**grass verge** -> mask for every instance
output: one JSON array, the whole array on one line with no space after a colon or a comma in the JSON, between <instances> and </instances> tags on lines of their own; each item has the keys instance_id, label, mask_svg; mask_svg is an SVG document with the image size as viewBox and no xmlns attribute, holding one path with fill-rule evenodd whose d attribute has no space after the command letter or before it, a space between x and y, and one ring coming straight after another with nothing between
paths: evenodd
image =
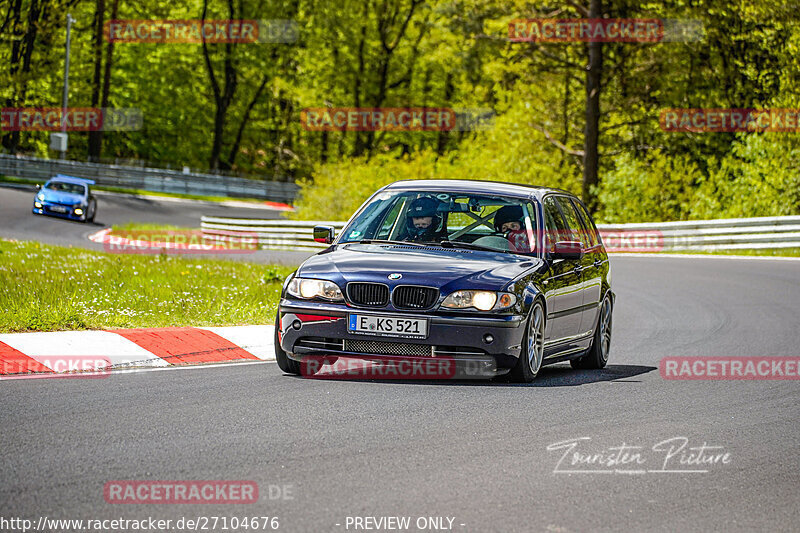
<instances>
[{"instance_id":1,"label":"grass verge","mask_svg":"<svg viewBox=\"0 0 800 533\"><path fill-rule=\"evenodd\" d=\"M188 228L167 224L160 224L144 222L130 222L123 224L116 224L112 225L112 233L117 234L128 232L151 231L184 231Z\"/></svg>"},{"instance_id":2,"label":"grass verge","mask_svg":"<svg viewBox=\"0 0 800 533\"><path fill-rule=\"evenodd\" d=\"M293 271L292 267L253 264L239 261L193 258L189 256L113 254L68 247L44 245L35 242L0 239L0 332L46 331L135 327L206 326L273 324L283 279Z\"/></svg>"}]
</instances>

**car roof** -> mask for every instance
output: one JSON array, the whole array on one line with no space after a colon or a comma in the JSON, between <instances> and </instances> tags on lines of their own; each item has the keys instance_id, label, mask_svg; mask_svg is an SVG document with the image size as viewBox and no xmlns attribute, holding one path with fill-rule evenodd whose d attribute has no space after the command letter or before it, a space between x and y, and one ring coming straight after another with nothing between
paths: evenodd
<instances>
[{"instance_id":1,"label":"car roof","mask_svg":"<svg viewBox=\"0 0 800 533\"><path fill-rule=\"evenodd\" d=\"M59 174L48 181L51 182L58 182L75 184L84 185L93 185L95 184L94 180L87 179L75 177L64 175Z\"/></svg>"},{"instance_id":2,"label":"car roof","mask_svg":"<svg viewBox=\"0 0 800 533\"><path fill-rule=\"evenodd\" d=\"M420 180L404 180L395 182L384 187L384 190L403 191L431 191L479 194L496 194L521 198L535 197L540 198L546 194L551 193L565 194L575 197L572 193L560 189L522 184L484 180L459 180L437 179L424 179Z\"/></svg>"}]
</instances>

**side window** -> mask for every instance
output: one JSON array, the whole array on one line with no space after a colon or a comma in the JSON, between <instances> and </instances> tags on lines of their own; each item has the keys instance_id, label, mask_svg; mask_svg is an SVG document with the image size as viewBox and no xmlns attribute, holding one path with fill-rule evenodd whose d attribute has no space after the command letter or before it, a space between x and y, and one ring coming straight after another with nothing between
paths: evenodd
<instances>
[{"instance_id":1,"label":"side window","mask_svg":"<svg viewBox=\"0 0 800 533\"><path fill-rule=\"evenodd\" d=\"M544 209L545 227L545 243L546 251L553 252L555 242L567 239L569 234L569 229L553 196L549 196L544 199L543 205Z\"/></svg>"},{"instance_id":2,"label":"side window","mask_svg":"<svg viewBox=\"0 0 800 533\"><path fill-rule=\"evenodd\" d=\"M594 222L586 209L582 203L572 200L573 204L577 210L580 216L588 236L589 246L592 247L601 243L599 234Z\"/></svg>"},{"instance_id":3,"label":"side window","mask_svg":"<svg viewBox=\"0 0 800 533\"><path fill-rule=\"evenodd\" d=\"M588 239L587 232L583 230L583 227L576 211L569 198L561 196L557 196L556 199L566 220L569 227L571 237L569 240L581 242L585 248L590 246Z\"/></svg>"},{"instance_id":4,"label":"side window","mask_svg":"<svg viewBox=\"0 0 800 533\"><path fill-rule=\"evenodd\" d=\"M380 228L377 234L376 238L386 240L392 238L391 234L396 222L398 219L398 215L405 203L405 198L398 198L394 205L390 208L385 216Z\"/></svg>"}]
</instances>

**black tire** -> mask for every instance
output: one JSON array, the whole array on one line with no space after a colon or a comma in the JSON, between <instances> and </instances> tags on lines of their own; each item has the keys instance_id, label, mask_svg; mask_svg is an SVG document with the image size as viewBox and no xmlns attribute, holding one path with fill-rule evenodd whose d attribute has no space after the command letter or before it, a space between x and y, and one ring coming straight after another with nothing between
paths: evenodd
<instances>
[{"instance_id":1,"label":"black tire","mask_svg":"<svg viewBox=\"0 0 800 533\"><path fill-rule=\"evenodd\" d=\"M88 223L93 223L95 218L96 212L96 202L93 202L89 204L89 206L86 221Z\"/></svg>"},{"instance_id":2,"label":"black tire","mask_svg":"<svg viewBox=\"0 0 800 533\"><path fill-rule=\"evenodd\" d=\"M571 360L570 362L573 369L601 369L605 367L608 361L611 339L613 306L610 296L606 295L601 304L597 322L591 346L584 356L580 358Z\"/></svg>"},{"instance_id":3,"label":"black tire","mask_svg":"<svg viewBox=\"0 0 800 533\"><path fill-rule=\"evenodd\" d=\"M535 300L526 323L526 328L522 343L522 348L517 363L508 376L512 382L523 383L529 383L533 381L541 369L544 353L544 337L546 316L544 312L544 307L540 300Z\"/></svg>"},{"instance_id":4,"label":"black tire","mask_svg":"<svg viewBox=\"0 0 800 533\"><path fill-rule=\"evenodd\" d=\"M279 340L279 314L276 319L274 339L274 343L276 359L278 365L281 370L286 373L296 375L300 375L301 373L300 363L289 358L285 351L281 348Z\"/></svg>"}]
</instances>

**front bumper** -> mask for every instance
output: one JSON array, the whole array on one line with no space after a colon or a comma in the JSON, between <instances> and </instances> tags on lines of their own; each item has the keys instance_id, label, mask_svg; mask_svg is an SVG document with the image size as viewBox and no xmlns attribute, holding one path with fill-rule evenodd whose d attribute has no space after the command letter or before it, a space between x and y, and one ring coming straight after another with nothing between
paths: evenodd
<instances>
[{"instance_id":1,"label":"front bumper","mask_svg":"<svg viewBox=\"0 0 800 533\"><path fill-rule=\"evenodd\" d=\"M74 206L66 206L59 204L55 204L48 202L44 202L36 201L43 207L37 208L34 202L32 209L32 213L37 214L52 216L73 220L80 221L84 220L88 208L82 205ZM76 215L74 211L77 207L83 211L81 215ZM65 208L66 212L60 212L55 210L62 207Z\"/></svg>"},{"instance_id":2,"label":"front bumper","mask_svg":"<svg viewBox=\"0 0 800 533\"><path fill-rule=\"evenodd\" d=\"M311 356L335 356L381 362L391 362L399 359L412 360L450 360L458 367L470 367L472 371L481 368L485 375L505 373L515 365L520 354L524 327L524 317L518 315L454 316L436 312L392 312L355 308L340 304L282 299L279 308L279 333L280 345L290 358L300 361ZM402 316L406 318L429 318L428 335L425 339L381 336L356 333L348 331L348 315L355 313L382 316Z\"/></svg>"}]
</instances>

